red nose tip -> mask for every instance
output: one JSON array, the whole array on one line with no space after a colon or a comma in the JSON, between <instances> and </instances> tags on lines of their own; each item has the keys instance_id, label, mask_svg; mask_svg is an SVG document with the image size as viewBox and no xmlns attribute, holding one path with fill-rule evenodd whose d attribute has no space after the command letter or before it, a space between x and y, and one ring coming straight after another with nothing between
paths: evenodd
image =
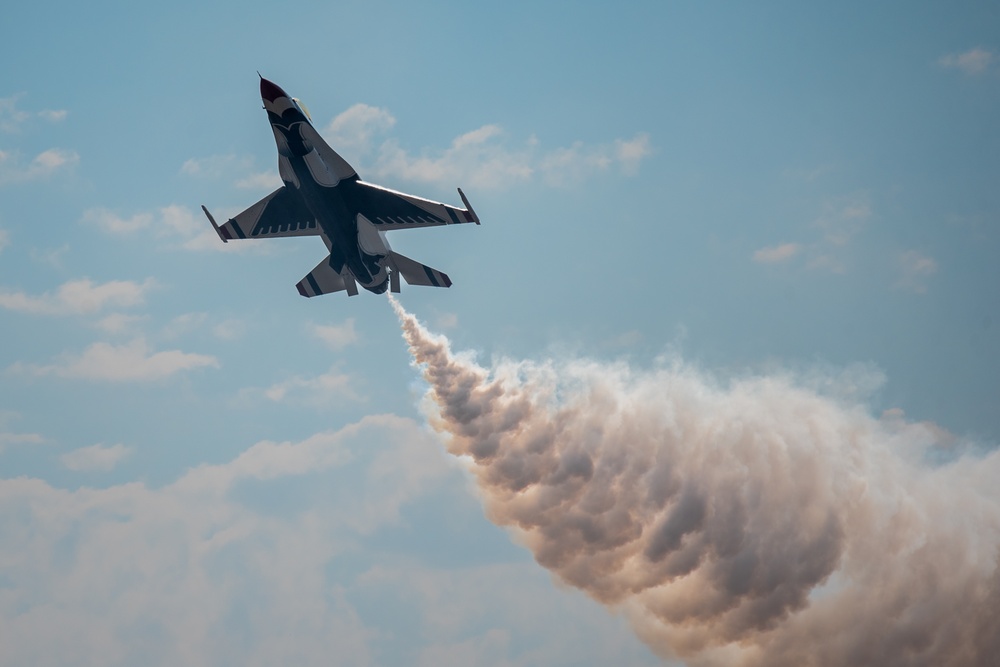
<instances>
[{"instance_id":1,"label":"red nose tip","mask_svg":"<svg viewBox=\"0 0 1000 667\"><path fill-rule=\"evenodd\" d=\"M289 97L280 87L264 78L261 78L260 85L260 90L262 99L272 102L280 97Z\"/></svg>"}]
</instances>

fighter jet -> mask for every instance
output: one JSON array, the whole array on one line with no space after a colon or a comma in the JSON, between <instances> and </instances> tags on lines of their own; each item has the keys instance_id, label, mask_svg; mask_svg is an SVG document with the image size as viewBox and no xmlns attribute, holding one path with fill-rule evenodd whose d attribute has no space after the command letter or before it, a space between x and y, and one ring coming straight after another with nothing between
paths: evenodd
<instances>
[{"instance_id":1,"label":"fighter jet","mask_svg":"<svg viewBox=\"0 0 1000 667\"><path fill-rule=\"evenodd\" d=\"M453 283L446 274L392 251L386 238L387 231L480 221L460 188L458 192L465 209L402 193L362 181L353 167L328 145L313 126L306 107L275 84L261 77L260 92L277 146L279 175L284 185L220 226L204 205L203 210L223 242L236 239L305 236L321 236L330 254L296 285L301 296L310 297L345 290L350 297L358 294L358 284L376 294L400 291L400 275L411 285L449 287Z\"/></svg>"}]
</instances>

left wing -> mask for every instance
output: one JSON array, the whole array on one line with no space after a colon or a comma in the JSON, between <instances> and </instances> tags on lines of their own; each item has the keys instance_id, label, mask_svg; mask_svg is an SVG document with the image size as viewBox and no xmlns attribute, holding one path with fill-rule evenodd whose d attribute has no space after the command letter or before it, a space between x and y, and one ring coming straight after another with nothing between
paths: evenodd
<instances>
[{"instance_id":1,"label":"left wing","mask_svg":"<svg viewBox=\"0 0 1000 667\"><path fill-rule=\"evenodd\" d=\"M355 192L357 210L382 231L418 227L426 227L473 222L480 225L479 220L461 189L457 190L466 208L462 209L441 203L402 193L357 180Z\"/></svg>"},{"instance_id":2,"label":"left wing","mask_svg":"<svg viewBox=\"0 0 1000 667\"><path fill-rule=\"evenodd\" d=\"M317 235L322 233L314 217L299 197L285 186L282 186L222 225L218 225L206 208L201 206L222 240L226 242L231 239L262 238Z\"/></svg>"}]
</instances>

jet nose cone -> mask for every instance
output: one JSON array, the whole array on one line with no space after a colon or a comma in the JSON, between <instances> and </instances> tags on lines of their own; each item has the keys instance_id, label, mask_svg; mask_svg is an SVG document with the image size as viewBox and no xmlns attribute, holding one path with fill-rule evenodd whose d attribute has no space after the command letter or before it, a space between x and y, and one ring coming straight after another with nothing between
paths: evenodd
<instances>
[{"instance_id":1,"label":"jet nose cone","mask_svg":"<svg viewBox=\"0 0 1000 667\"><path fill-rule=\"evenodd\" d=\"M272 102L280 97L289 97L280 87L264 78L261 78L260 85L260 90L262 99Z\"/></svg>"}]
</instances>

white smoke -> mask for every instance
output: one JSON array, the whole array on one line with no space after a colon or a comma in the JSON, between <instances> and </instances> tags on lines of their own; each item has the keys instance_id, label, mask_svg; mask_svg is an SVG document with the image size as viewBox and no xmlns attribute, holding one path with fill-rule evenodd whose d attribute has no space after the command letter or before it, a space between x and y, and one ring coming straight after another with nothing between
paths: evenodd
<instances>
[{"instance_id":1,"label":"white smoke","mask_svg":"<svg viewBox=\"0 0 1000 667\"><path fill-rule=\"evenodd\" d=\"M722 384L682 364L646 371L596 362L499 362L488 370L451 351L447 339L431 334L393 299L410 350L429 384L431 426L446 435L450 453L468 458L490 520L509 528L558 579L627 614L639 636L663 657L680 657L691 665L843 666L890 665L919 666L1000 665L1000 575L996 566L1000 536L1000 453L961 457L933 467L925 462L934 448L952 444L939 428L904 421L898 414L876 420L861 406L845 404L781 377L746 378Z\"/></svg>"}]
</instances>

